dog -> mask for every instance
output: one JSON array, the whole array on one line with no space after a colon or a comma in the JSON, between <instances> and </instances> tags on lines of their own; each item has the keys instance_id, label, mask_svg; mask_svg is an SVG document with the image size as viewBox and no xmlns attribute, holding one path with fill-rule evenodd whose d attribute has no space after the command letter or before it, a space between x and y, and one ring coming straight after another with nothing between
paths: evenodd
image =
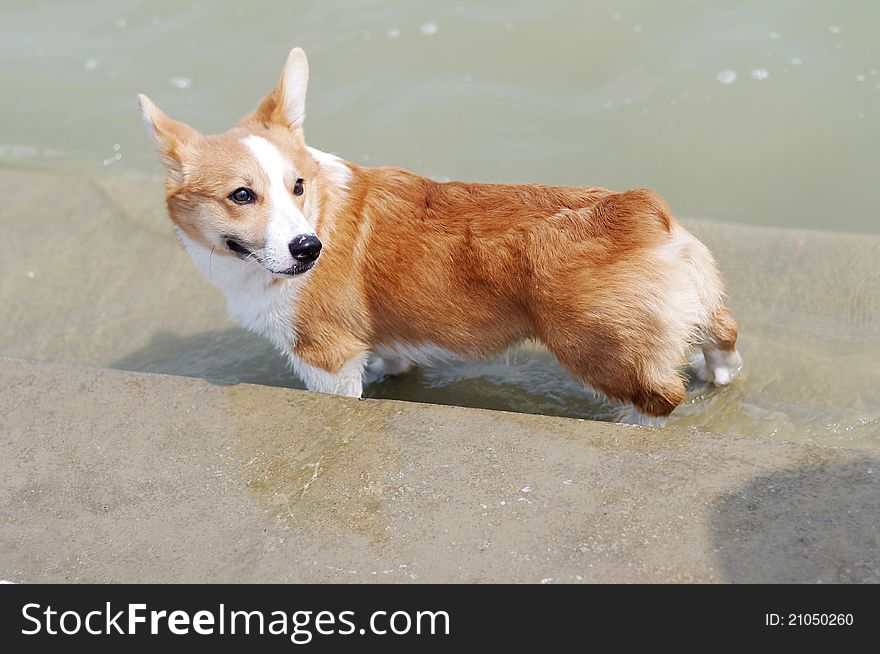
<instances>
[{"instance_id":1,"label":"dog","mask_svg":"<svg viewBox=\"0 0 880 654\"><path fill-rule=\"evenodd\" d=\"M306 145L303 128L309 67L303 50L292 49L279 82L253 112L225 134L206 136L166 115L144 95L138 96L142 116L166 169L167 209L181 243L201 271L226 294L231 316L245 327L267 338L286 356L309 390L360 398L365 379L397 374L440 357L485 358L530 338L542 342L585 386L629 406L628 423L661 425L686 394L684 369L688 352L700 348L692 362L700 379L719 385L729 384L743 363L736 348L737 325L723 302L723 285L710 251L676 222L663 199L648 189L614 192L601 188L437 182L400 168L359 166Z\"/></svg>"}]
</instances>

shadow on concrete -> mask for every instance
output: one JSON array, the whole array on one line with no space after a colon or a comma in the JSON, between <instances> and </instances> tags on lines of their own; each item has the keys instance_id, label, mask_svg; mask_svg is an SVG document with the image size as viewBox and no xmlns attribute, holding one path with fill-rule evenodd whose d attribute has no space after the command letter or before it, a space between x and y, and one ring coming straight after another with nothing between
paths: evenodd
<instances>
[{"instance_id":1,"label":"shadow on concrete","mask_svg":"<svg viewBox=\"0 0 880 654\"><path fill-rule=\"evenodd\" d=\"M406 374L377 382L365 388L364 397L390 399L566 417L614 420L620 408L591 395L549 355L531 355L525 354L509 364L500 356L485 362L454 361L437 363L427 368L414 368ZM145 347L111 363L112 368L141 372L159 373L200 378L218 384L250 383L293 388L304 388L281 355L264 339L240 328L231 328L186 336L163 332L156 333Z\"/></svg>"},{"instance_id":2,"label":"shadow on concrete","mask_svg":"<svg viewBox=\"0 0 880 654\"><path fill-rule=\"evenodd\" d=\"M296 388L304 388L284 360L267 341L243 329L231 328L186 336L182 336L166 332L157 332L146 347L131 353L111 364L111 368L142 372L159 373L200 378L219 384L249 383Z\"/></svg>"},{"instance_id":3,"label":"shadow on concrete","mask_svg":"<svg viewBox=\"0 0 880 654\"><path fill-rule=\"evenodd\" d=\"M880 472L875 461L867 459L855 463L816 465L784 470L753 479L740 490L718 499L711 524L713 543L721 562L724 577L729 581L744 583L833 583L880 582Z\"/></svg>"}]
</instances>

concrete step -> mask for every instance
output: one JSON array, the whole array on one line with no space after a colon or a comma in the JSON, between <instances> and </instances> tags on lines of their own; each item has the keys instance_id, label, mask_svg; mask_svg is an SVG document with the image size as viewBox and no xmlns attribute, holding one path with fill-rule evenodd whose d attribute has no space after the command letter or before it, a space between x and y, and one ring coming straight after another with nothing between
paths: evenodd
<instances>
[{"instance_id":1,"label":"concrete step","mask_svg":"<svg viewBox=\"0 0 880 654\"><path fill-rule=\"evenodd\" d=\"M880 582L880 452L822 447L670 427L661 430L587 421L383 400L352 400L295 390L251 385L221 385L187 378L0 359L4 389L0 397L0 515L0 579L19 582L691 582Z\"/></svg>"}]
</instances>

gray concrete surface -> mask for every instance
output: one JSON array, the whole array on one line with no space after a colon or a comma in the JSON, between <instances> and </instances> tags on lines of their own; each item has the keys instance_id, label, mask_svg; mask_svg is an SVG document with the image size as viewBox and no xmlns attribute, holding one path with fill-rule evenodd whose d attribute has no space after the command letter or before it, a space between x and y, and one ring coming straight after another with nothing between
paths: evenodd
<instances>
[{"instance_id":1,"label":"gray concrete surface","mask_svg":"<svg viewBox=\"0 0 880 654\"><path fill-rule=\"evenodd\" d=\"M18 582L307 582L330 581L359 582L880 582L880 454L670 428L659 430L593 422L379 400L349 400L288 389L243 385L220 385L193 379L0 359L0 517L0 578Z\"/></svg>"}]
</instances>

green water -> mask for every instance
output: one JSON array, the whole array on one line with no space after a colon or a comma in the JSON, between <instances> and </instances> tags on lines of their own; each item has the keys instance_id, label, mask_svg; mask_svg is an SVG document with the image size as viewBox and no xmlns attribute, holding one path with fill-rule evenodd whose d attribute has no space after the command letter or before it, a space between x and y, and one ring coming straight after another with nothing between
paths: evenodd
<instances>
[{"instance_id":1,"label":"green water","mask_svg":"<svg viewBox=\"0 0 880 654\"><path fill-rule=\"evenodd\" d=\"M480 2L211 2L61 1L4 0L0 9L0 80L3 90L0 164L84 170L96 175L158 170L133 106L135 93L146 92L171 114L209 132L226 130L272 86L292 45L305 47L312 67L307 134L312 144L360 163L402 165L438 178L657 188L683 214L737 222L877 233L880 196L874 193L880 135L880 3L872 1L720 1Z\"/></svg>"},{"instance_id":2,"label":"green water","mask_svg":"<svg viewBox=\"0 0 880 654\"><path fill-rule=\"evenodd\" d=\"M312 64L306 130L309 143L364 165L396 164L439 179L655 188L717 253L741 328L746 371L734 387L719 393L697 386L672 420L695 427L846 446L880 447L880 219L880 196L875 192L880 131L880 2L402 2L32 2L3 0L0 11L0 174L6 189L0 215L9 249L0 262L0 355L282 385L297 384L270 347L227 322L221 296L199 276L176 244L162 206L161 171L139 118L134 96L146 92L168 113L208 133L227 129L273 85L291 46L304 46ZM584 417L610 418L613 409L589 398L545 353L530 346L490 362L440 365L368 388L371 395Z\"/></svg>"}]
</instances>

